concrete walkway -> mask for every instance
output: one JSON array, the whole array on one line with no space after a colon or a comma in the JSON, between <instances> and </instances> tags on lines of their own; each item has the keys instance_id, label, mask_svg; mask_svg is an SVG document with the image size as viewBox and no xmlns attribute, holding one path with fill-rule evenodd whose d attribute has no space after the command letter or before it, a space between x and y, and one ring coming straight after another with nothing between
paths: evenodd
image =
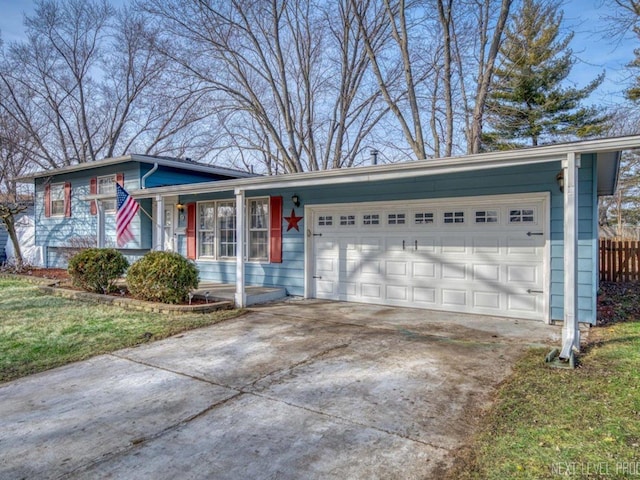
<instances>
[{"instance_id":1,"label":"concrete walkway","mask_svg":"<svg viewBox=\"0 0 640 480\"><path fill-rule=\"evenodd\" d=\"M478 409L487 406L496 385L507 375L514 360L529 344L559 344L560 328L534 322L332 302L296 301L259 307L241 317L144 346L127 349L0 385L0 478L233 479L304 479L438 478L450 462L449 453L464 442L476 425Z\"/></svg>"}]
</instances>

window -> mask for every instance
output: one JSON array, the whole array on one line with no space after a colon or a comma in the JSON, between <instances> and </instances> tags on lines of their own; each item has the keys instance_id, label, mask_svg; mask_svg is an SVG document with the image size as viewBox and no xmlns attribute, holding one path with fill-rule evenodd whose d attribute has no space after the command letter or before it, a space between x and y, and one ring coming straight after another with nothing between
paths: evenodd
<instances>
[{"instance_id":1,"label":"window","mask_svg":"<svg viewBox=\"0 0 640 480\"><path fill-rule=\"evenodd\" d=\"M366 225L379 225L380 223L379 218L379 214L367 214L363 215L363 224Z\"/></svg>"},{"instance_id":2,"label":"window","mask_svg":"<svg viewBox=\"0 0 640 480\"><path fill-rule=\"evenodd\" d=\"M491 210L485 210L481 211L475 211L475 223L498 223L498 215L497 211Z\"/></svg>"},{"instance_id":3,"label":"window","mask_svg":"<svg viewBox=\"0 0 640 480\"><path fill-rule=\"evenodd\" d=\"M219 202L217 208L218 230L218 255L221 257L235 257L236 253L236 211L234 202Z\"/></svg>"},{"instance_id":4,"label":"window","mask_svg":"<svg viewBox=\"0 0 640 480\"><path fill-rule=\"evenodd\" d=\"M434 222L434 214L431 212L418 212L420 213L415 213L414 219L414 223L417 224L433 224Z\"/></svg>"},{"instance_id":5,"label":"window","mask_svg":"<svg viewBox=\"0 0 640 480\"><path fill-rule=\"evenodd\" d=\"M388 224L391 225L396 225L405 224L405 214L403 213L395 213L391 214L388 214Z\"/></svg>"},{"instance_id":6,"label":"window","mask_svg":"<svg viewBox=\"0 0 640 480\"><path fill-rule=\"evenodd\" d=\"M105 212L109 213L109 212L113 213L116 209L116 199L115 201L116 191L116 175L97 177L97 193L101 195L112 195L114 198L102 200L102 205Z\"/></svg>"},{"instance_id":7,"label":"window","mask_svg":"<svg viewBox=\"0 0 640 480\"><path fill-rule=\"evenodd\" d=\"M255 199L249 200L249 260L266 260L270 257L268 256L269 234L269 200L265 198L263 199Z\"/></svg>"},{"instance_id":8,"label":"window","mask_svg":"<svg viewBox=\"0 0 640 480\"><path fill-rule=\"evenodd\" d=\"M50 184L50 211L52 216L65 216L65 193L64 184Z\"/></svg>"},{"instance_id":9,"label":"window","mask_svg":"<svg viewBox=\"0 0 640 480\"><path fill-rule=\"evenodd\" d=\"M464 223L464 212L462 211L456 211L454 212L444 212L444 214L443 219L445 224L459 224Z\"/></svg>"},{"instance_id":10,"label":"window","mask_svg":"<svg viewBox=\"0 0 640 480\"><path fill-rule=\"evenodd\" d=\"M531 223L535 222L535 213L533 209L511 209L509 215L509 223Z\"/></svg>"},{"instance_id":11,"label":"window","mask_svg":"<svg viewBox=\"0 0 640 480\"><path fill-rule=\"evenodd\" d=\"M343 226L351 226L355 225L355 215L341 215L340 218L340 225Z\"/></svg>"},{"instance_id":12,"label":"window","mask_svg":"<svg viewBox=\"0 0 640 480\"><path fill-rule=\"evenodd\" d=\"M198 204L199 224L199 235L198 233L199 256L204 257L215 257L215 219L216 217L215 202L206 202Z\"/></svg>"},{"instance_id":13,"label":"window","mask_svg":"<svg viewBox=\"0 0 640 480\"><path fill-rule=\"evenodd\" d=\"M333 224L333 219L331 215L326 215L322 216L318 216L318 226L332 226Z\"/></svg>"}]
</instances>

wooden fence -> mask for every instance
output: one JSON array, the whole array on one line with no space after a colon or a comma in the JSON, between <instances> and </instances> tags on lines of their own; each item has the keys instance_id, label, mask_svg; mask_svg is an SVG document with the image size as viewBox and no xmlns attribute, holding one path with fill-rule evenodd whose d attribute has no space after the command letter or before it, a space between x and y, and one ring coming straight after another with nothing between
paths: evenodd
<instances>
[{"instance_id":1,"label":"wooden fence","mask_svg":"<svg viewBox=\"0 0 640 480\"><path fill-rule=\"evenodd\" d=\"M601 239L599 245L600 267L600 280L605 281L622 283L623 282L640 282L640 241L621 240Z\"/></svg>"}]
</instances>

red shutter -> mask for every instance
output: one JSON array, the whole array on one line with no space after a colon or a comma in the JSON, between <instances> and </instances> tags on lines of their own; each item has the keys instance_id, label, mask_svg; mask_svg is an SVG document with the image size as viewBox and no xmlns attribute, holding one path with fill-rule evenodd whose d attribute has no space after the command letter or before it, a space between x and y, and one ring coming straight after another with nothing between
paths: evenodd
<instances>
[{"instance_id":1,"label":"red shutter","mask_svg":"<svg viewBox=\"0 0 640 480\"><path fill-rule=\"evenodd\" d=\"M117 173L116 176L116 183L118 183L123 189L124 187L124 174L122 173Z\"/></svg>"},{"instance_id":2,"label":"red shutter","mask_svg":"<svg viewBox=\"0 0 640 480\"><path fill-rule=\"evenodd\" d=\"M90 179L90 194L93 195L97 194L97 178L95 177ZM90 205L90 214L92 215L96 215L97 213L97 205L95 200L91 200Z\"/></svg>"},{"instance_id":3,"label":"red shutter","mask_svg":"<svg viewBox=\"0 0 640 480\"><path fill-rule=\"evenodd\" d=\"M64 212L65 217L71 217L71 183L67 181L64 185L64 202L65 214Z\"/></svg>"},{"instance_id":4,"label":"red shutter","mask_svg":"<svg viewBox=\"0 0 640 480\"><path fill-rule=\"evenodd\" d=\"M274 197L270 197L270 263L282 263L282 229L283 207L283 200L282 196L278 196Z\"/></svg>"},{"instance_id":5,"label":"red shutter","mask_svg":"<svg viewBox=\"0 0 640 480\"><path fill-rule=\"evenodd\" d=\"M196 260L196 203L191 203L186 205L187 213L187 225L186 229L187 249L187 258Z\"/></svg>"},{"instance_id":6,"label":"red shutter","mask_svg":"<svg viewBox=\"0 0 640 480\"><path fill-rule=\"evenodd\" d=\"M50 217L51 215L51 203L50 186L48 183L44 188L44 213L45 217Z\"/></svg>"}]
</instances>

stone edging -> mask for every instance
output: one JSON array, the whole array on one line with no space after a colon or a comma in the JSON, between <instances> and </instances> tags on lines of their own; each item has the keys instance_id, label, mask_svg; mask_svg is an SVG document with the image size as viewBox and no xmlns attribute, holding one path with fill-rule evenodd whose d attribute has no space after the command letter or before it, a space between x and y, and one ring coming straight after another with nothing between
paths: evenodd
<instances>
[{"instance_id":1,"label":"stone edging","mask_svg":"<svg viewBox=\"0 0 640 480\"><path fill-rule=\"evenodd\" d=\"M133 310L156 313L171 314L208 313L219 310L233 309L234 305L232 301L217 301L206 304L190 305L176 305L145 301L124 297L120 297L55 287L59 282L58 280L24 275L0 273L0 278L14 279L26 281L38 285L40 290L45 293L70 299L88 301L104 304L117 306Z\"/></svg>"}]
</instances>

